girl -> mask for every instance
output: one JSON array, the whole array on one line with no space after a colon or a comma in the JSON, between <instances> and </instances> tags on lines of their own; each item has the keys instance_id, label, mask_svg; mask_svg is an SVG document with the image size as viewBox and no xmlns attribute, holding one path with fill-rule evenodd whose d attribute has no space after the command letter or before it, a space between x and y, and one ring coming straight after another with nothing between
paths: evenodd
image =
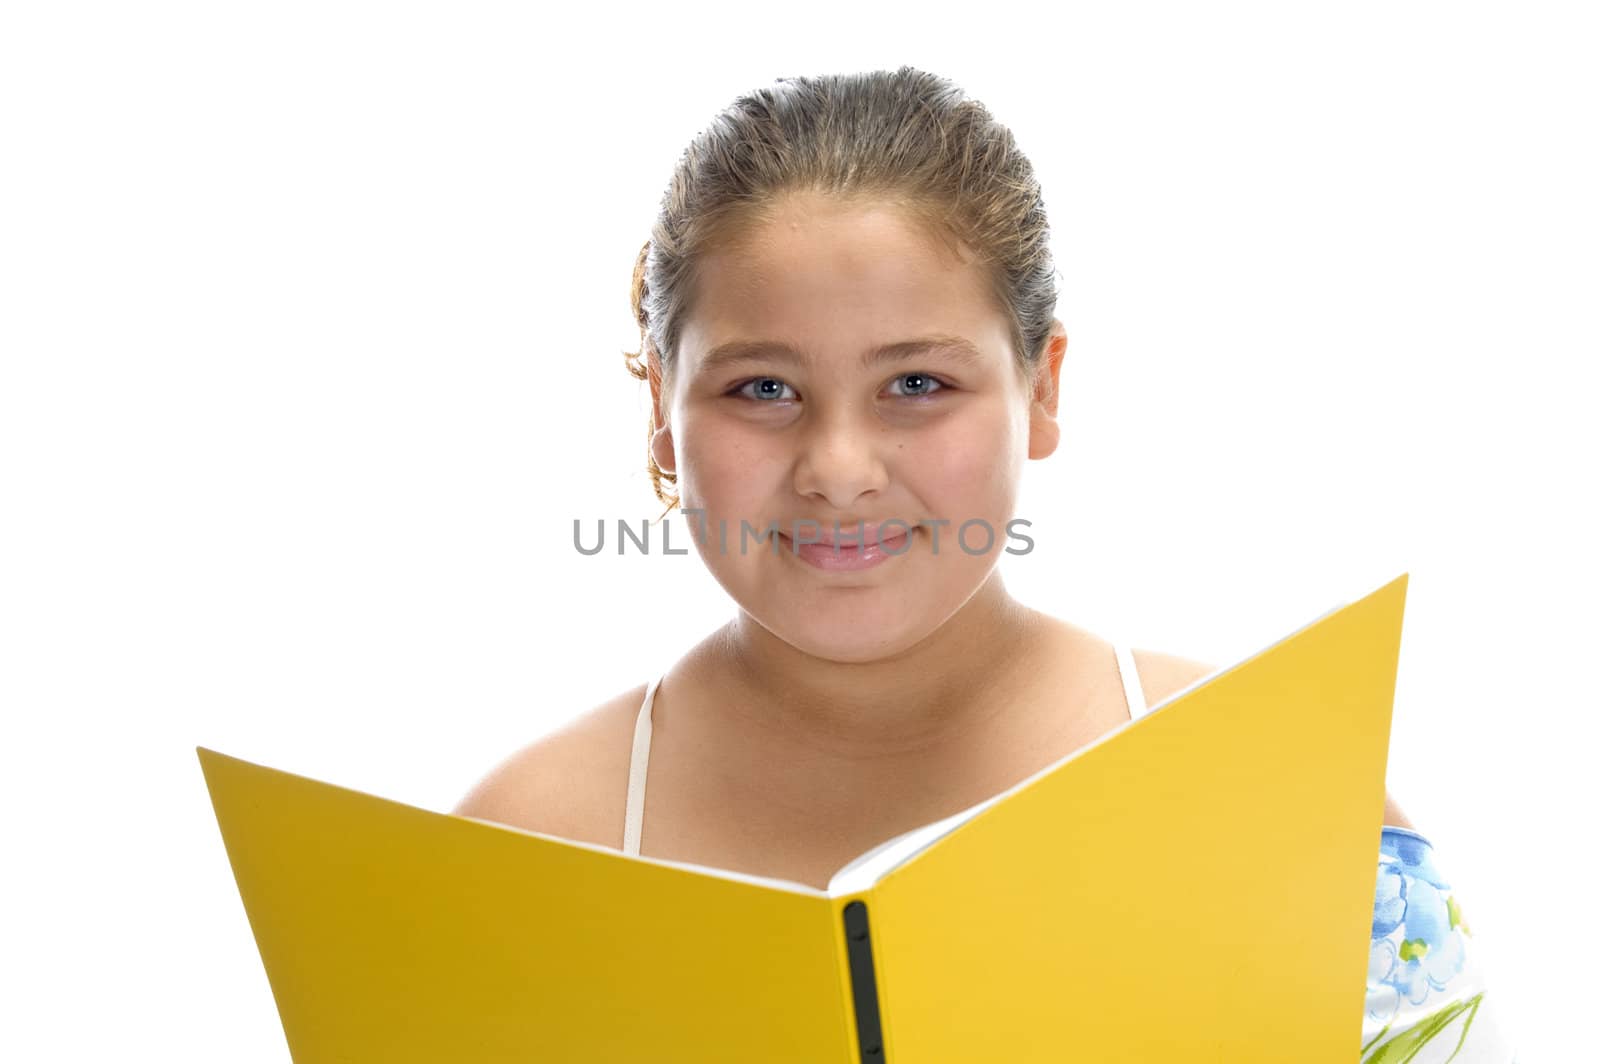
<instances>
[{"instance_id":1,"label":"girl","mask_svg":"<svg viewBox=\"0 0 1600 1064\"><path fill-rule=\"evenodd\" d=\"M462 801L455 813L657 857L825 886L833 871L882 841L982 802L1095 740L1215 669L1171 654L1131 650L1014 600L995 567L1002 549L1019 550L1012 520L1024 461L1048 458L1059 443L1058 382L1066 348L1040 187L1009 131L944 78L907 68L870 74L787 79L736 100L683 154L633 275L632 300L642 339L627 368L651 388L648 466L657 497L684 510L703 560L740 610L655 680L619 694L503 762ZM1511 1058L1485 1016L1480 975L1465 964L1467 927L1422 838L1391 800L1385 814L1375 902L1363 1059L1446 1060L1501 1064Z\"/></svg>"}]
</instances>

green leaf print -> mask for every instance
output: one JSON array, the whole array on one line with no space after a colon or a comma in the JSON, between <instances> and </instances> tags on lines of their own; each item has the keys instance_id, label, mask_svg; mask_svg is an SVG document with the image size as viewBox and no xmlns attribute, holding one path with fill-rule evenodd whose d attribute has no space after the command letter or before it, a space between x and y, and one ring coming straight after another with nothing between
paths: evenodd
<instances>
[{"instance_id":1,"label":"green leaf print","mask_svg":"<svg viewBox=\"0 0 1600 1064\"><path fill-rule=\"evenodd\" d=\"M1399 951L1399 956L1402 961L1419 960L1426 956L1429 949L1427 942L1422 939L1404 939L1401 944Z\"/></svg>"},{"instance_id":2,"label":"green leaf print","mask_svg":"<svg viewBox=\"0 0 1600 1064\"><path fill-rule=\"evenodd\" d=\"M1404 1064L1414 1059L1421 1049L1463 1013L1467 1013L1457 1046L1445 1063L1449 1064L1460 1051L1483 997L1481 992L1471 998L1451 1005L1425 1018L1409 1029L1376 1048L1372 1054L1363 1058L1360 1064Z\"/></svg>"},{"instance_id":3,"label":"green leaf print","mask_svg":"<svg viewBox=\"0 0 1600 1064\"><path fill-rule=\"evenodd\" d=\"M1471 936L1470 928L1464 921L1464 915L1459 904L1452 894L1446 901L1450 928L1453 929L1459 926L1464 934Z\"/></svg>"}]
</instances>

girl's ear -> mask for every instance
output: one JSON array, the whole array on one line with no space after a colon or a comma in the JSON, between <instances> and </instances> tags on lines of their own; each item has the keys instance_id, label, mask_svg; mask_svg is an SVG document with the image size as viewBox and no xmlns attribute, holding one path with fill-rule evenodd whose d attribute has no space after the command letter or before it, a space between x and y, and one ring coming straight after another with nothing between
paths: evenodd
<instances>
[{"instance_id":1,"label":"girl's ear","mask_svg":"<svg viewBox=\"0 0 1600 1064\"><path fill-rule=\"evenodd\" d=\"M1051 328L1034 374L1030 411L1029 458L1042 459L1053 453L1059 444L1060 428L1057 420L1060 372L1067 346L1067 337L1060 319L1052 319Z\"/></svg>"},{"instance_id":2,"label":"girl's ear","mask_svg":"<svg viewBox=\"0 0 1600 1064\"><path fill-rule=\"evenodd\" d=\"M652 343L647 352L647 362L648 378L652 396L652 421L653 429L650 444L652 455L658 467L664 472L675 473L675 450L670 426L666 422L665 413L668 408L664 391L660 361Z\"/></svg>"},{"instance_id":3,"label":"girl's ear","mask_svg":"<svg viewBox=\"0 0 1600 1064\"><path fill-rule=\"evenodd\" d=\"M671 427L657 427L653 433L651 440L651 452L657 466L663 473L676 473L675 464L675 450Z\"/></svg>"}]
</instances>

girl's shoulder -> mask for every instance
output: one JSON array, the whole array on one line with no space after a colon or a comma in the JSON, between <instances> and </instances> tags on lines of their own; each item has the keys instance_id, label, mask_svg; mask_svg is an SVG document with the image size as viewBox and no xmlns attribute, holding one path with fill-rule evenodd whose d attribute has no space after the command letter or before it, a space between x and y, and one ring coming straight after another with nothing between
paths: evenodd
<instances>
[{"instance_id":1,"label":"girl's shoulder","mask_svg":"<svg viewBox=\"0 0 1600 1064\"><path fill-rule=\"evenodd\" d=\"M615 847L623 832L632 733L648 684L644 682L604 700L516 751L492 768L451 811L455 815L490 821L571 840Z\"/></svg>"},{"instance_id":2,"label":"girl's shoulder","mask_svg":"<svg viewBox=\"0 0 1600 1064\"><path fill-rule=\"evenodd\" d=\"M1152 706L1191 685L1215 673L1219 667L1175 654L1130 647L1130 652L1147 704Z\"/></svg>"}]
</instances>

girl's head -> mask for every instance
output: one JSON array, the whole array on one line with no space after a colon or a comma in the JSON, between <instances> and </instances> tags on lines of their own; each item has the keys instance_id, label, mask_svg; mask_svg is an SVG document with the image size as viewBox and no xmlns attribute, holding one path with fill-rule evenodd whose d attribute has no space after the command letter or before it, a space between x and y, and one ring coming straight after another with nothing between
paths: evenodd
<instances>
[{"instance_id":1,"label":"girl's head","mask_svg":"<svg viewBox=\"0 0 1600 1064\"><path fill-rule=\"evenodd\" d=\"M628 366L653 392L649 468L658 498L685 510L702 556L719 582L760 624L802 650L834 660L870 660L917 641L948 618L985 583L1005 546L1024 459L1046 457L1057 446L1056 391L1066 339L1055 316L1056 286L1040 187L1009 131L946 79L905 67L898 71L787 79L738 99L695 138L679 162L635 271L632 294L642 345ZM917 527L876 567L843 571L819 567L796 552L795 541L833 537L836 521L846 544L858 521Z\"/></svg>"}]
</instances>

